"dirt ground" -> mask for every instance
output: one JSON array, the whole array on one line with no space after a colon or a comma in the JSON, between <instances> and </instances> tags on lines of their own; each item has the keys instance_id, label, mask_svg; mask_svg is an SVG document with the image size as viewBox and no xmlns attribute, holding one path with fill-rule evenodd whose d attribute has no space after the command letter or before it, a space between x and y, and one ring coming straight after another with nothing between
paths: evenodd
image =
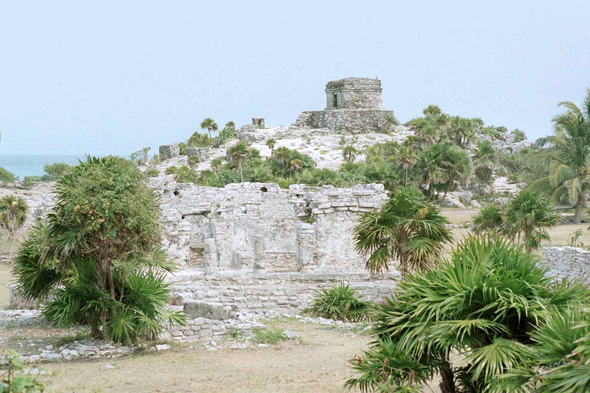
<instances>
[{"instance_id":1,"label":"dirt ground","mask_svg":"<svg viewBox=\"0 0 590 393\"><path fill-rule=\"evenodd\" d=\"M134 392L342 392L345 381L353 374L347 361L367 347L370 336L339 332L320 325L311 325L291 321L278 323L276 327L285 328L301 335L301 345L291 341L263 348L206 350L192 348L186 344L175 346L169 353L147 354L123 359L62 363L43 367L52 374L43 377L42 382L46 384L47 392ZM115 366L109 369L107 365Z\"/></svg>"}]
</instances>

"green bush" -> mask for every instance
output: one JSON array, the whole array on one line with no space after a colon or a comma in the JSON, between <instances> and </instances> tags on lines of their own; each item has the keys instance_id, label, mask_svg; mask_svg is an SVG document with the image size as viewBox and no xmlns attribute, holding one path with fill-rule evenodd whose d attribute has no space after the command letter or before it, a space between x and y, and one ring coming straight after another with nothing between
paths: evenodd
<instances>
[{"instance_id":1,"label":"green bush","mask_svg":"<svg viewBox=\"0 0 590 393\"><path fill-rule=\"evenodd\" d=\"M187 166L181 166L175 173L175 181L178 183L196 183L198 180L198 176L197 172L193 169Z\"/></svg>"},{"instance_id":2,"label":"green bush","mask_svg":"<svg viewBox=\"0 0 590 393\"><path fill-rule=\"evenodd\" d=\"M0 167L0 181L2 184L6 184L11 183L17 180L17 177L11 172L2 167Z\"/></svg>"},{"instance_id":3,"label":"green bush","mask_svg":"<svg viewBox=\"0 0 590 393\"><path fill-rule=\"evenodd\" d=\"M546 276L547 270L539 266L536 257L502 240L470 236L457 246L449 260L426 272L415 272L400 282L395 295L377 307L373 332L376 341L363 356L351 361L358 374L346 383L352 387L359 387L363 392L389 388L383 391L402 391L415 388L438 372L442 376L441 389L443 393L459 391L472 392L538 391L503 389L503 385L511 383L518 377L534 381L534 371L543 374L545 370L535 369L535 353L541 357L546 354L533 347L536 341L548 348L555 339L536 339L540 333L539 326L548 326L555 315L567 315L568 310L589 304L590 293L583 285L556 281ZM564 346L560 355L545 359L545 364L555 367L557 361L567 365L568 360L561 355L569 353L571 346ZM453 366L449 357L455 353L461 354L461 364ZM579 392L585 389L558 390L558 385L552 385L555 391ZM568 334L563 341L572 342L576 335ZM573 329L571 325L563 331L570 333ZM586 375L582 381L589 381Z\"/></svg>"},{"instance_id":4,"label":"green bush","mask_svg":"<svg viewBox=\"0 0 590 393\"><path fill-rule=\"evenodd\" d=\"M0 379L0 393L26 393L43 392L45 389L44 385L38 382L34 379L32 377L23 375L24 365L18 353L11 349L5 349L3 355L3 363L2 368L6 370L6 375Z\"/></svg>"},{"instance_id":5,"label":"green bush","mask_svg":"<svg viewBox=\"0 0 590 393\"><path fill-rule=\"evenodd\" d=\"M515 142L519 142L527 139L525 133L522 131L518 129L514 129L516 130L511 131L511 134L515 136Z\"/></svg>"},{"instance_id":6,"label":"green bush","mask_svg":"<svg viewBox=\"0 0 590 393\"><path fill-rule=\"evenodd\" d=\"M34 185L43 180L38 176L25 176L23 180L22 186L26 189L29 189L33 187Z\"/></svg>"},{"instance_id":7,"label":"green bush","mask_svg":"<svg viewBox=\"0 0 590 393\"><path fill-rule=\"evenodd\" d=\"M140 339L155 339L163 330L163 323L184 323L182 314L169 311L166 307L170 299L170 290L164 282L165 273L174 269L174 265L168 263L161 249L160 211L155 193L144 182L145 177L134 162L113 156L98 159L90 157L75 167L66 175L60 178L55 189L55 206L48 215L46 224L39 224L31 229L17 256L13 269L22 293L27 298L45 300L43 315L53 325L64 327L80 324L90 325L92 335L128 345Z\"/></svg>"},{"instance_id":8,"label":"green bush","mask_svg":"<svg viewBox=\"0 0 590 393\"><path fill-rule=\"evenodd\" d=\"M190 155L187 160L190 167L195 167L199 165L200 161L199 157L195 155Z\"/></svg>"},{"instance_id":9,"label":"green bush","mask_svg":"<svg viewBox=\"0 0 590 393\"><path fill-rule=\"evenodd\" d=\"M312 305L304 311L307 313L325 318L343 321L357 322L369 319L369 315L372 307L372 303L367 301L362 300L357 290L350 288L349 284L342 283L329 289L325 289L316 292Z\"/></svg>"},{"instance_id":10,"label":"green bush","mask_svg":"<svg viewBox=\"0 0 590 393\"><path fill-rule=\"evenodd\" d=\"M158 177L160 173L160 172L158 169L154 168L150 168L144 172L144 175L147 177Z\"/></svg>"},{"instance_id":11,"label":"green bush","mask_svg":"<svg viewBox=\"0 0 590 393\"><path fill-rule=\"evenodd\" d=\"M253 328L253 340L255 343L266 344L277 344L278 342L288 340L287 336L285 335L283 330L272 330L257 328Z\"/></svg>"},{"instance_id":12,"label":"green bush","mask_svg":"<svg viewBox=\"0 0 590 393\"><path fill-rule=\"evenodd\" d=\"M46 174L46 180L51 181L59 179L65 175L71 170L72 166L65 163L55 163L49 164L44 166L44 170Z\"/></svg>"},{"instance_id":13,"label":"green bush","mask_svg":"<svg viewBox=\"0 0 590 393\"><path fill-rule=\"evenodd\" d=\"M171 166L166 168L165 173L168 175L175 174L177 172L178 168L179 167L173 166Z\"/></svg>"}]
</instances>

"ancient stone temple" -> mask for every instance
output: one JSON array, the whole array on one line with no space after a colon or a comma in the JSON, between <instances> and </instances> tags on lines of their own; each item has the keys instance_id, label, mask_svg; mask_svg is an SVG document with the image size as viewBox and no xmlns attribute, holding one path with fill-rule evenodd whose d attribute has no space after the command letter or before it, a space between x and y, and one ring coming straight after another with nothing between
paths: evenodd
<instances>
[{"instance_id":1,"label":"ancient stone temple","mask_svg":"<svg viewBox=\"0 0 590 393\"><path fill-rule=\"evenodd\" d=\"M386 131L393 116L393 111L383 109L381 96L382 90L380 79L360 78L346 78L327 83L325 91L327 104L324 111L306 111L302 113L294 124L295 126L311 128L327 128L336 132L351 133L361 133Z\"/></svg>"}]
</instances>

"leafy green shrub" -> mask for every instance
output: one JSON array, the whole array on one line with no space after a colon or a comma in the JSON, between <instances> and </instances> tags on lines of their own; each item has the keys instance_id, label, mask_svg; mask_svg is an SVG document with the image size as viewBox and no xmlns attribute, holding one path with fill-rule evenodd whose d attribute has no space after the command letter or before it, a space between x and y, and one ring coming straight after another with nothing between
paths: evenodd
<instances>
[{"instance_id":1,"label":"leafy green shrub","mask_svg":"<svg viewBox=\"0 0 590 393\"><path fill-rule=\"evenodd\" d=\"M190 167L195 167L199 165L200 161L199 157L195 155L190 155L187 160Z\"/></svg>"},{"instance_id":2,"label":"leafy green shrub","mask_svg":"<svg viewBox=\"0 0 590 393\"><path fill-rule=\"evenodd\" d=\"M28 214L28 205L25 200L14 195L8 195L0 198L0 226L6 229L10 232L12 239L9 256L9 260L12 260L12 256L16 235L16 231L23 226Z\"/></svg>"},{"instance_id":3,"label":"leafy green shrub","mask_svg":"<svg viewBox=\"0 0 590 393\"><path fill-rule=\"evenodd\" d=\"M492 234L500 232L504 221L502 215L504 210L499 206L494 204L490 204L483 207L480 211L474 218L473 222L474 230L476 234L485 233Z\"/></svg>"},{"instance_id":4,"label":"leafy green shrub","mask_svg":"<svg viewBox=\"0 0 590 393\"><path fill-rule=\"evenodd\" d=\"M198 179L198 175L196 171L194 169L187 166L181 166L175 173L175 181L179 183L196 183Z\"/></svg>"},{"instance_id":5,"label":"leafy green shrub","mask_svg":"<svg viewBox=\"0 0 590 393\"><path fill-rule=\"evenodd\" d=\"M277 344L278 342L288 340L287 336L285 335L283 330L272 330L257 328L253 328L253 340L255 343L268 344Z\"/></svg>"},{"instance_id":6,"label":"leafy green shrub","mask_svg":"<svg viewBox=\"0 0 590 393\"><path fill-rule=\"evenodd\" d=\"M511 131L511 134L515 136L515 142L519 142L527 139L525 133L522 131L518 129L513 129L515 130Z\"/></svg>"},{"instance_id":7,"label":"leafy green shrub","mask_svg":"<svg viewBox=\"0 0 590 393\"><path fill-rule=\"evenodd\" d=\"M179 167L173 166L171 166L166 168L165 173L168 175L175 174L177 172L178 168Z\"/></svg>"},{"instance_id":8,"label":"leafy green shrub","mask_svg":"<svg viewBox=\"0 0 590 393\"><path fill-rule=\"evenodd\" d=\"M160 158L159 154L155 154L152 156L152 160L151 158L150 163L154 165L158 165L160 162Z\"/></svg>"},{"instance_id":9,"label":"leafy green shrub","mask_svg":"<svg viewBox=\"0 0 590 393\"><path fill-rule=\"evenodd\" d=\"M31 188L37 183L41 181L41 178L37 176L25 176L23 180L22 186L26 189L30 189Z\"/></svg>"},{"instance_id":10,"label":"leafy green shrub","mask_svg":"<svg viewBox=\"0 0 590 393\"><path fill-rule=\"evenodd\" d=\"M65 163L55 163L49 164L44 166L44 171L47 175L46 179L50 181L56 180L64 176L71 170L72 166Z\"/></svg>"},{"instance_id":11,"label":"leafy green shrub","mask_svg":"<svg viewBox=\"0 0 590 393\"><path fill-rule=\"evenodd\" d=\"M179 155L183 156L187 154L187 147L188 147L186 143L182 142L180 142L179 144L178 142L179 150Z\"/></svg>"},{"instance_id":12,"label":"leafy green shrub","mask_svg":"<svg viewBox=\"0 0 590 393\"><path fill-rule=\"evenodd\" d=\"M160 172L158 169L154 168L150 168L144 172L144 175L147 177L158 177L160 173Z\"/></svg>"},{"instance_id":13,"label":"leafy green shrub","mask_svg":"<svg viewBox=\"0 0 590 393\"><path fill-rule=\"evenodd\" d=\"M501 390L501 385L518 376L534 379L530 371L514 372L539 362L532 360L535 349L531 347L539 333L538 327L551 321L552 315L566 315L569 309L587 304L590 294L583 285L556 281L546 276L547 270L538 266L538 258L502 240L470 236L454 249L451 259L426 272L413 273L400 283L395 296L377 306L373 331L376 340L371 349L352 363L359 376L349 380L348 385L366 391L373 391L385 386L394 391L417 387L436 373L441 373L441 392L532 391L536 390ZM460 353L462 357L461 367L453 367L450 361L451 353ZM546 364L555 365L555 359L567 364L568 359L559 355L546 359ZM537 340L550 348L553 339ZM568 333L566 342L576 337ZM565 346L562 352L569 353L569 347ZM546 353L536 350L542 358Z\"/></svg>"},{"instance_id":14,"label":"leafy green shrub","mask_svg":"<svg viewBox=\"0 0 590 393\"><path fill-rule=\"evenodd\" d=\"M22 294L29 299L47 300L43 309L43 315L51 323L61 327L83 324L90 325L92 335L127 344L135 342L139 339L155 339L163 330L163 323L184 323L184 318L181 314L169 311L166 307L170 297L170 290L164 282L165 273L174 269L174 265L167 262L160 248L161 237L160 216L156 195L144 182L145 177L133 162L113 156L98 159L90 157L59 179L55 192L56 204L47 217L47 224L39 224L31 229L21 248L13 268Z\"/></svg>"},{"instance_id":15,"label":"leafy green shrub","mask_svg":"<svg viewBox=\"0 0 590 393\"><path fill-rule=\"evenodd\" d=\"M371 302L362 300L357 290L350 288L349 284L342 283L329 289L324 289L316 292L312 305L304 311L308 313L325 318L343 321L356 322L362 321L368 319L372 306Z\"/></svg>"},{"instance_id":16,"label":"leafy green shrub","mask_svg":"<svg viewBox=\"0 0 590 393\"><path fill-rule=\"evenodd\" d=\"M523 176L520 174L514 173L512 173L508 175L507 178L508 183L513 184L519 183L523 181Z\"/></svg>"},{"instance_id":17,"label":"leafy green shrub","mask_svg":"<svg viewBox=\"0 0 590 393\"><path fill-rule=\"evenodd\" d=\"M6 370L6 374L0 381L0 393L26 393L43 392L45 389L44 385L38 382L34 379L32 377L23 375L24 365L18 353L11 349L6 349L3 354L3 364L2 368Z\"/></svg>"},{"instance_id":18,"label":"leafy green shrub","mask_svg":"<svg viewBox=\"0 0 590 393\"><path fill-rule=\"evenodd\" d=\"M2 167L0 167L0 181L2 184L6 184L14 182L17 178L13 173L9 171Z\"/></svg>"}]
</instances>

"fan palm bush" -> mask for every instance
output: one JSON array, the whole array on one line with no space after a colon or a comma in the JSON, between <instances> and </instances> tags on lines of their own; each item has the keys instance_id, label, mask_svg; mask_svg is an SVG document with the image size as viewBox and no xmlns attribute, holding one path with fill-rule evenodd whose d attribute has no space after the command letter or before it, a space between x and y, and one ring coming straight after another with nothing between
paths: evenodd
<instances>
[{"instance_id":1,"label":"fan palm bush","mask_svg":"<svg viewBox=\"0 0 590 393\"><path fill-rule=\"evenodd\" d=\"M547 271L539 266L536 257L501 239L482 237L468 237L455 248L450 259L427 271L411 273L401 282L395 296L376 307L373 332L375 339L370 350L351 362L358 375L348 381L348 386L359 387L364 391L379 390L382 386L385 391L402 391L415 388L438 372L441 376L441 389L442 393L457 392L508 392L514 390L502 390L511 380L514 370L526 369L517 375L525 374L530 378L530 374L532 343L540 340L538 327L549 326L553 313L567 313L568 309L588 304L589 290L582 285L556 281L546 276ZM461 358L461 365L452 365L451 353Z\"/></svg>"},{"instance_id":2,"label":"fan palm bush","mask_svg":"<svg viewBox=\"0 0 590 393\"><path fill-rule=\"evenodd\" d=\"M9 260L12 260L13 249L16 237L16 230L22 227L26 219L28 211L28 206L25 200L19 197L13 195L9 195L0 199L0 226L6 228L11 234L12 238L9 256Z\"/></svg>"},{"instance_id":3,"label":"fan palm bush","mask_svg":"<svg viewBox=\"0 0 590 393\"><path fill-rule=\"evenodd\" d=\"M357 322L365 320L369 318L369 314L372 307L372 303L361 299L359 293L348 284L341 283L329 289L324 289L316 292L312 305L304 311L313 315L325 318L344 321Z\"/></svg>"},{"instance_id":4,"label":"fan palm bush","mask_svg":"<svg viewBox=\"0 0 590 393\"><path fill-rule=\"evenodd\" d=\"M446 226L448 221L435 206L429 203L416 188L406 187L396 190L391 198L379 211L375 210L362 216L354 234L356 251L369 256L366 266L373 273L381 273L388 270L391 263L398 261L403 276L407 275L410 269L424 269L433 264L440 255L444 246L452 240L452 234Z\"/></svg>"},{"instance_id":5,"label":"fan palm bush","mask_svg":"<svg viewBox=\"0 0 590 393\"><path fill-rule=\"evenodd\" d=\"M49 321L59 326L70 326L76 324L89 324L93 335L123 343L129 343L141 338L153 339L160 333L164 322L183 323L183 315L168 311L165 307L169 299L169 289L163 281L165 273L172 270L175 266L165 261L165 254L159 249L161 240L160 213L155 193L145 185L141 171L130 161L116 157L94 158L90 157L59 179L55 190L56 205L47 216L47 225L39 224L31 230L15 261L14 272L22 293L28 298L46 300L52 295L42 311Z\"/></svg>"}]
</instances>

